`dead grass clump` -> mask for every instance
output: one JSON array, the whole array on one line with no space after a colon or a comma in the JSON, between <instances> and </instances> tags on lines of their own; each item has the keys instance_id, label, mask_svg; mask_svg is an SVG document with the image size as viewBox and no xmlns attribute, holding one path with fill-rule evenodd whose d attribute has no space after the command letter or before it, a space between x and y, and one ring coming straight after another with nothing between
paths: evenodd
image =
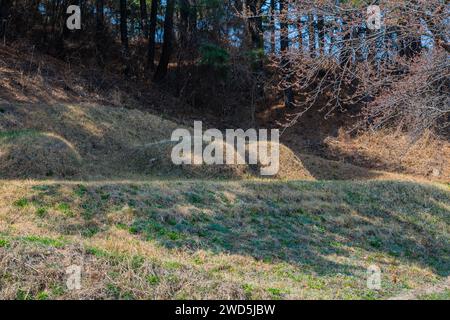
<instances>
[{"instance_id":1,"label":"dead grass clump","mask_svg":"<svg viewBox=\"0 0 450 320\"><path fill-rule=\"evenodd\" d=\"M9 136L0 137L0 177L5 178L24 178L67 177L74 176L80 172L81 158L71 144L63 138L55 135L31 131L19 133L9 132Z\"/></svg>"},{"instance_id":2,"label":"dead grass clump","mask_svg":"<svg viewBox=\"0 0 450 320\"><path fill-rule=\"evenodd\" d=\"M310 180L314 179L314 177L309 170L305 166L302 160L298 158L292 150L284 145L280 143L280 169L276 177L280 179L305 180Z\"/></svg>"}]
</instances>

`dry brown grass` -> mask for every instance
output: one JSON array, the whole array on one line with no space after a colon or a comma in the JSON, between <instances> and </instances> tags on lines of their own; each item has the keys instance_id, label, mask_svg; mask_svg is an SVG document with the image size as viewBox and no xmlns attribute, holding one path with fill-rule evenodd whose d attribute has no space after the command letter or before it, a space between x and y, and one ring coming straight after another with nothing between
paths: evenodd
<instances>
[{"instance_id":1,"label":"dry brown grass","mask_svg":"<svg viewBox=\"0 0 450 320\"><path fill-rule=\"evenodd\" d=\"M413 176L381 171L408 173L448 182L449 145L430 135L411 149L403 136L390 133L365 134L352 139L342 134L338 138L326 140L327 156L337 161L306 154L302 148L280 146L280 172L276 178L284 180L256 179L260 166L173 166L170 157L171 144L166 142L174 129L179 128L184 120L170 121L147 110L163 110L180 118L184 109L177 100L147 84L128 83L106 71L73 66L37 53L0 46L0 222L0 299L304 299L369 299L390 297L400 292L436 283L448 276L449 210L448 186L427 183ZM368 290L365 284L366 267L374 263L382 266L384 286L380 292ZM82 290L67 291L65 269L72 264L82 265ZM312 180L377 180L401 180L403 181L327 182ZM317 122L310 121L310 135L322 139L322 134L317 135ZM295 133L290 138L306 145L310 142ZM239 179L244 181L213 182L213 178ZM59 181L32 180L28 178L45 179L50 177Z\"/></svg>"},{"instance_id":2,"label":"dry brown grass","mask_svg":"<svg viewBox=\"0 0 450 320\"><path fill-rule=\"evenodd\" d=\"M85 103L105 105L113 107L147 110L151 110L156 113L163 113L168 117L179 120L183 118L190 117L189 112L190 108L182 101L161 90L150 81L138 79L131 81L122 78L122 74L117 74L117 70L102 69L97 66L85 65L83 60L79 61L66 62L45 54L41 53L28 43L20 41L16 43L11 43L7 46L0 44L0 102L41 104L45 105L56 104L78 104Z\"/></svg>"},{"instance_id":3,"label":"dry brown grass","mask_svg":"<svg viewBox=\"0 0 450 320\"><path fill-rule=\"evenodd\" d=\"M113 108L92 104L71 105L67 104L14 104L4 103L0 105L3 111L0 120L1 135L0 146L2 161L0 176L7 178L38 178L47 177L81 179L142 178L142 176L153 177L210 178L228 178L239 179L259 176L261 166L237 165L209 166L173 166L170 155L173 145L170 141L171 133L181 125L143 111L120 108ZM318 157L294 153L287 147L280 144L280 170L276 178L310 180L319 179L334 180L392 178L381 172L372 171L339 162L326 160Z\"/></svg>"},{"instance_id":4,"label":"dry brown grass","mask_svg":"<svg viewBox=\"0 0 450 320\"><path fill-rule=\"evenodd\" d=\"M106 71L84 67L80 64L71 65L34 51L24 50L27 44L15 45L11 47L0 46L0 131L23 130L33 129L44 135L53 135L71 144L81 157L82 165L76 170L70 169L66 172L58 167L58 161L51 156L37 173L30 172L30 177L41 177L54 172L54 177L73 176L80 178L141 178L142 174L149 176L182 176L194 178L208 177L233 178L253 177L258 169L245 166L201 167L174 168L166 163L167 146L161 145L149 149L141 146L169 138L170 130L181 123L190 127L192 123L186 121L194 115L185 113L189 109L179 101L161 92L154 86L147 84L129 83ZM395 177L406 178L398 174L411 174L433 180L450 181L450 171L449 167L450 143L429 134L412 147L403 134L382 132L362 134L353 139L342 133L336 138L325 139L336 126L345 125L341 118L325 120L314 113L312 118L305 117L294 131L282 140L280 179L390 179ZM163 120L158 116L122 107L152 110L164 110L164 114L177 115L177 123ZM27 154L33 150L20 150L24 146L18 146L15 154L24 154L25 159L15 156L11 163L25 162L23 168L31 168L33 159ZM10 165L2 169L4 177L26 177L21 170L16 170ZM56 149L47 144L42 148L38 148L38 153ZM119 107L114 109L102 107L104 105ZM3 149L2 154L12 152ZM339 161L327 161L320 157ZM203 119L210 115L202 114ZM64 163L72 164L65 159Z\"/></svg>"},{"instance_id":5,"label":"dry brown grass","mask_svg":"<svg viewBox=\"0 0 450 320\"><path fill-rule=\"evenodd\" d=\"M140 179L144 177L245 179L260 176L260 165L187 166L173 166L170 155L174 143L170 142L171 133L181 125L150 113L134 109L112 108L94 104L49 104L19 104L1 103L0 107L2 111L0 119L0 156L2 160L0 177L9 178L41 178L45 177L79 179ZM406 176L363 168L340 161L327 160L316 156L295 152L283 144L280 144L280 172L273 178L291 180L355 180L378 179L410 179Z\"/></svg>"},{"instance_id":6,"label":"dry brown grass","mask_svg":"<svg viewBox=\"0 0 450 320\"><path fill-rule=\"evenodd\" d=\"M81 157L71 144L66 140L53 134L38 133L32 131L28 132L22 132L22 135L0 138L5 141L0 142L0 168L1 176L6 178L25 177L33 177L42 178L54 176L61 177L70 177L79 173L81 164Z\"/></svg>"},{"instance_id":7,"label":"dry brown grass","mask_svg":"<svg viewBox=\"0 0 450 320\"><path fill-rule=\"evenodd\" d=\"M172 122L142 111L119 108L111 108L95 105L78 105L2 104L3 113L0 122L1 133L0 148L3 161L0 175L4 177L34 177L39 178L43 176L63 177L72 176L82 177L91 176L113 176L116 171L118 176L126 170L126 164L136 147L144 144L161 140L170 136L170 132L179 126ZM68 172L64 172L60 166L66 164ZM77 159L77 163L69 162L69 158Z\"/></svg>"},{"instance_id":8,"label":"dry brown grass","mask_svg":"<svg viewBox=\"0 0 450 320\"><path fill-rule=\"evenodd\" d=\"M374 132L366 132L359 134L355 137L350 137L341 129L337 138L329 138L324 141L332 156L351 162L357 165L380 170L410 174L444 182L450 181L450 143L442 138L435 135L428 130L421 138L416 141L412 142L409 137L405 134L393 131L386 130Z\"/></svg>"}]
</instances>

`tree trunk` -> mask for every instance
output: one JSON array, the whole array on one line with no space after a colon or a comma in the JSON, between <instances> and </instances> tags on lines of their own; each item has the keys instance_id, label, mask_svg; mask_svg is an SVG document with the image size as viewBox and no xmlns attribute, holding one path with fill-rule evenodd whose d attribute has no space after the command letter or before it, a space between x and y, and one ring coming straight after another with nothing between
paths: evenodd
<instances>
[{"instance_id":1,"label":"tree trunk","mask_svg":"<svg viewBox=\"0 0 450 320\"><path fill-rule=\"evenodd\" d=\"M149 35L148 25L148 21L147 8L146 0L140 0L140 14L141 18L140 23L141 29L143 33L145 38L147 39Z\"/></svg>"},{"instance_id":2,"label":"tree trunk","mask_svg":"<svg viewBox=\"0 0 450 320\"><path fill-rule=\"evenodd\" d=\"M317 30L318 28L318 41L319 51L319 55L323 55L325 52L325 25L324 16L322 15L318 15Z\"/></svg>"},{"instance_id":3,"label":"tree trunk","mask_svg":"<svg viewBox=\"0 0 450 320\"><path fill-rule=\"evenodd\" d=\"M311 13L308 17L308 26L309 44L310 57L315 57L316 42L315 41L315 28L314 15L312 14Z\"/></svg>"},{"instance_id":4,"label":"tree trunk","mask_svg":"<svg viewBox=\"0 0 450 320\"><path fill-rule=\"evenodd\" d=\"M258 49L264 48L264 43L262 22L262 18L259 11L260 11L261 5L260 0L246 0L247 12L251 15L248 19L248 25L250 32L253 48Z\"/></svg>"},{"instance_id":5,"label":"tree trunk","mask_svg":"<svg viewBox=\"0 0 450 320\"><path fill-rule=\"evenodd\" d=\"M271 40L271 50L275 55L276 49L276 36L275 31L276 29L275 24L276 22L275 21L276 5L275 0L270 0L270 20Z\"/></svg>"},{"instance_id":6,"label":"tree trunk","mask_svg":"<svg viewBox=\"0 0 450 320\"><path fill-rule=\"evenodd\" d=\"M11 0L0 0L0 37L4 37L6 33L7 23L7 21L11 4Z\"/></svg>"},{"instance_id":7,"label":"tree trunk","mask_svg":"<svg viewBox=\"0 0 450 320\"><path fill-rule=\"evenodd\" d=\"M157 20L158 0L152 0L151 5L150 19L149 34L148 55L148 65L151 70L155 70L155 65L154 61L155 57L155 39Z\"/></svg>"},{"instance_id":8,"label":"tree trunk","mask_svg":"<svg viewBox=\"0 0 450 320\"><path fill-rule=\"evenodd\" d=\"M127 0L120 0L120 31L121 37L122 51L122 55L124 60L125 68L125 75L129 75L130 69L130 59L129 46L128 39L127 16Z\"/></svg>"},{"instance_id":9,"label":"tree trunk","mask_svg":"<svg viewBox=\"0 0 450 320\"><path fill-rule=\"evenodd\" d=\"M97 61L98 64L103 67L104 63L104 31L105 33L104 26L104 0L97 0L96 3L96 33Z\"/></svg>"},{"instance_id":10,"label":"tree trunk","mask_svg":"<svg viewBox=\"0 0 450 320\"><path fill-rule=\"evenodd\" d=\"M190 5L189 0L180 0L180 24L179 29L180 37L179 39L181 51L180 54L183 55L187 48L189 40L189 28L190 12L191 8Z\"/></svg>"},{"instance_id":11,"label":"tree trunk","mask_svg":"<svg viewBox=\"0 0 450 320\"><path fill-rule=\"evenodd\" d=\"M68 1L62 1L59 6L56 7L55 15L55 19L53 25L54 41L53 46L54 54L61 58L63 58L66 52L65 47L65 42L70 36L72 39L76 39L78 33L71 33L69 29L66 26L66 9L68 5ZM80 6L81 15L83 15L82 6Z\"/></svg>"},{"instance_id":12,"label":"tree trunk","mask_svg":"<svg viewBox=\"0 0 450 320\"><path fill-rule=\"evenodd\" d=\"M281 20L280 27L281 31L280 44L280 48L282 52L284 52L288 49L289 45L288 29L287 16L287 9L285 5L285 0L280 0L280 13L282 21Z\"/></svg>"},{"instance_id":13,"label":"tree trunk","mask_svg":"<svg viewBox=\"0 0 450 320\"><path fill-rule=\"evenodd\" d=\"M344 69L348 67L350 63L352 52L351 43L351 31L352 33L351 26L346 22L348 21L343 21L342 26L342 30L341 32L343 33L342 42L339 49L339 54L340 66Z\"/></svg>"},{"instance_id":14,"label":"tree trunk","mask_svg":"<svg viewBox=\"0 0 450 320\"><path fill-rule=\"evenodd\" d=\"M289 42L289 32L288 28L287 15L288 9L286 5L286 0L280 0L280 11L281 19L280 27L281 31L280 44L281 56L282 54L281 64L282 70L285 75L283 76L284 98L285 106L289 108L293 108L294 99L292 87L291 88L290 84L292 80L289 75L290 64L288 56Z\"/></svg>"},{"instance_id":15,"label":"tree trunk","mask_svg":"<svg viewBox=\"0 0 450 320\"><path fill-rule=\"evenodd\" d=\"M96 29L97 33L103 32L104 26L104 0L97 0L96 3Z\"/></svg>"},{"instance_id":16,"label":"tree trunk","mask_svg":"<svg viewBox=\"0 0 450 320\"><path fill-rule=\"evenodd\" d=\"M180 0L180 35L181 37L185 37L187 33L188 29L190 14L190 5L189 0Z\"/></svg>"},{"instance_id":17,"label":"tree trunk","mask_svg":"<svg viewBox=\"0 0 450 320\"><path fill-rule=\"evenodd\" d=\"M355 42L356 46L355 51L356 49L356 59L359 63L365 60L365 56L364 49L367 42L368 31L371 31L366 29L365 25L362 24L358 26L358 28L356 38L354 42ZM379 43L376 44L377 50L378 52L379 50L378 49Z\"/></svg>"},{"instance_id":18,"label":"tree trunk","mask_svg":"<svg viewBox=\"0 0 450 320\"><path fill-rule=\"evenodd\" d=\"M173 42L173 19L175 0L167 0L166 11L165 15L164 28L164 41L162 49L161 57L156 71L154 77L154 81L158 82L164 79L167 73L168 66L170 59L173 47L172 40Z\"/></svg>"},{"instance_id":19,"label":"tree trunk","mask_svg":"<svg viewBox=\"0 0 450 320\"><path fill-rule=\"evenodd\" d=\"M297 24L298 40L297 38L298 48L301 53L302 52L303 42L303 31L302 16L300 15L297 19Z\"/></svg>"},{"instance_id":20,"label":"tree trunk","mask_svg":"<svg viewBox=\"0 0 450 320\"><path fill-rule=\"evenodd\" d=\"M182 63L187 61L187 59L192 59L195 55L197 49L196 40L197 18L197 13L196 4L195 0L180 0L179 7L180 14L179 33L180 33L179 40L179 49L177 61L178 61L178 67L181 67Z\"/></svg>"},{"instance_id":21,"label":"tree trunk","mask_svg":"<svg viewBox=\"0 0 450 320\"><path fill-rule=\"evenodd\" d=\"M195 32L197 28L197 7L196 0L190 0L190 9L189 28L189 32L194 36L195 36Z\"/></svg>"}]
</instances>

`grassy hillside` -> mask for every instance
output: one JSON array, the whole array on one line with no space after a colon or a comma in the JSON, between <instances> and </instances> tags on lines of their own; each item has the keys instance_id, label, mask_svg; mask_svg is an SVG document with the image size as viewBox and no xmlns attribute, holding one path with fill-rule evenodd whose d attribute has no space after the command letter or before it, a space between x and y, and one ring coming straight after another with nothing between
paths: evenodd
<instances>
[{"instance_id":1,"label":"grassy hillside","mask_svg":"<svg viewBox=\"0 0 450 320\"><path fill-rule=\"evenodd\" d=\"M227 299L374 299L396 297L419 290L421 298L446 297L448 287L442 285L450 274L450 185L429 182L412 177L368 169L297 152L281 144L280 174L274 179L258 179L252 166L227 166L217 167L173 166L169 158L171 146L167 141L174 129L182 125L147 112L89 104L27 104L1 102L0 107L0 299L65 299L69 298L128 299L222 298ZM70 292L66 286L66 268L73 264L82 266L82 290ZM367 267L374 264L382 268L382 291L369 290L366 285ZM441 288L435 292L422 289L435 285Z\"/></svg>"},{"instance_id":2,"label":"grassy hillside","mask_svg":"<svg viewBox=\"0 0 450 320\"><path fill-rule=\"evenodd\" d=\"M447 55L424 50L435 58L420 60L396 52L393 70L378 69L389 64L365 63L341 51L339 60L346 55L351 61L337 63L326 50L299 50L286 65L294 71L277 70L281 60L267 56L243 37L238 48L220 34L212 37L217 25L202 24L203 31L178 41L164 81L152 82L153 72L146 65L147 40L133 35L130 44L130 58L114 39L116 35L105 36L103 46L94 45L93 32L69 33L57 31L61 24L48 15L52 11L65 12L60 5L50 10L42 5L33 17L24 5L19 6L26 16L17 13L20 1L1 1L13 4L18 18L7 23L7 33L0 45L0 299L450 299L450 138L443 121L436 130L429 125L446 113L442 77ZM171 161L172 132L180 127L192 130L194 120L203 120L203 128L281 128L287 124L280 141L280 172L271 179L259 177L260 165L177 166ZM82 268L82 289L73 291L67 288L68 267L75 265ZM382 269L382 290L372 290L367 287L368 267L375 265ZM304 12L310 22L320 22L320 11L313 8ZM210 6L196 6L200 18L215 12ZM31 20L42 16L46 22L43 29ZM382 81L367 81L371 74L388 77ZM412 136L408 130L425 128L424 134ZM335 47L350 49L358 42L349 38L350 43ZM14 21L25 23L14 36ZM287 103L291 90L297 103ZM438 97L426 102L430 90ZM128 10L132 17L140 10ZM368 37L362 37L366 50ZM182 26L176 18L174 27ZM318 19L310 19L313 11Z\"/></svg>"},{"instance_id":3,"label":"grassy hillside","mask_svg":"<svg viewBox=\"0 0 450 320\"><path fill-rule=\"evenodd\" d=\"M165 119L159 115L134 109L114 108L90 103L74 104L61 103L55 104L37 104L0 102L0 178L11 179L21 179L25 178L40 179L98 180L113 179L128 179L139 180L157 177L172 178L243 179L259 177L259 169L247 165L233 166L173 166L170 157L171 149L173 145L170 140L173 130L182 127L189 128L194 123L182 124ZM280 170L276 179L319 180L412 179L407 176L359 167L339 161L328 160L294 150L280 143Z\"/></svg>"},{"instance_id":4,"label":"grassy hillside","mask_svg":"<svg viewBox=\"0 0 450 320\"><path fill-rule=\"evenodd\" d=\"M307 182L289 181L281 182L256 180L219 182L203 181L152 181L138 182L117 181L101 182L66 182L0 181L0 297L29 299L66 298L139 298L154 299L169 298L304 299L365 299L388 298L408 290L439 283L450 275L450 189L447 185L391 181L345 182L341 181ZM83 266L82 291L67 291L65 284L65 268L73 263ZM382 291L373 291L366 288L366 269L371 263L381 266L383 286Z\"/></svg>"}]
</instances>

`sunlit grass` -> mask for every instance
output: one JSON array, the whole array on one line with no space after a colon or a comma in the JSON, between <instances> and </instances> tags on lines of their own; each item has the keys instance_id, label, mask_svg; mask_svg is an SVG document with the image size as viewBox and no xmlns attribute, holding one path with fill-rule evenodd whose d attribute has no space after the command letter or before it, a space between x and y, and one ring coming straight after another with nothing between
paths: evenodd
<instances>
[{"instance_id":1,"label":"sunlit grass","mask_svg":"<svg viewBox=\"0 0 450 320\"><path fill-rule=\"evenodd\" d=\"M0 256L13 253L21 261L13 274L0 273L1 297L13 298L23 290L36 300L44 287L49 298L169 298L304 299L374 299L390 297L404 291L439 282L449 275L449 218L450 191L446 185L391 181L377 182L284 182L255 180L242 182L174 181L153 181L87 182L0 182L0 231L3 235ZM84 291L78 293L51 289L64 287L65 263L74 257L83 260L86 280ZM383 288L378 292L366 288L366 268L372 264L379 265L383 272ZM48 250L42 259L31 260L36 270L46 270L43 275L26 273L29 255ZM5 263L14 263L6 258Z\"/></svg>"}]
</instances>

